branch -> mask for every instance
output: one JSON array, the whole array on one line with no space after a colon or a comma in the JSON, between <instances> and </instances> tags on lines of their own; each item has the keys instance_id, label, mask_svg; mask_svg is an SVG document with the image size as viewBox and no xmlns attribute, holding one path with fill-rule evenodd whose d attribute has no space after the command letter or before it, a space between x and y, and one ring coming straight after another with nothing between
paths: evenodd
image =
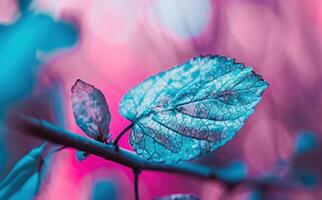
<instances>
[{"instance_id":1,"label":"branch","mask_svg":"<svg viewBox=\"0 0 322 200\"><path fill-rule=\"evenodd\" d=\"M45 121L29 117L22 116L17 118L18 124L17 128L21 129L22 132L26 132L57 144L63 145L67 147L71 147L103 158L117 163L133 169L135 171L139 172L145 170L180 174L203 179L208 179L218 181L225 185L228 188L233 188L240 184L246 184L258 187L272 187L282 189L290 189L295 188L293 184L290 184L282 180L271 182L263 181L255 179L248 179L235 182L230 181L219 178L216 174L216 169L201 165L192 163L166 164L153 162L140 157L134 153L123 148L117 148L112 144L102 143L92 139L84 137L74 133L64 130Z\"/></svg>"},{"instance_id":2,"label":"branch","mask_svg":"<svg viewBox=\"0 0 322 200\"><path fill-rule=\"evenodd\" d=\"M64 130L45 121L29 117L22 116L24 117L19 117L18 125L17 128L19 128L23 131L36 136L52 142L58 144L77 149L86 152L120 164L138 171L147 170L153 171L157 171L182 174L196 177L203 178L217 179L213 169L204 166L193 164L184 163L180 164L166 164L156 163L145 159L128 150L121 148L116 149L114 145L110 144L102 143L92 139L84 137L74 133Z\"/></svg>"}]
</instances>

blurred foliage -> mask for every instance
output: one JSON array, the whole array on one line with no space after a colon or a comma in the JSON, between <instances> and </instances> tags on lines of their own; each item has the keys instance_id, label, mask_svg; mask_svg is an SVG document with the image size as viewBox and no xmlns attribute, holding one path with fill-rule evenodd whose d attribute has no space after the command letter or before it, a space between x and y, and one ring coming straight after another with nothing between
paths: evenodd
<instances>
[{"instance_id":1,"label":"blurred foliage","mask_svg":"<svg viewBox=\"0 0 322 200\"><path fill-rule=\"evenodd\" d=\"M100 179L102 180L97 180L93 185L93 189L91 195L91 199L94 200L103 200L107 199L112 200L118 200L119 198L117 185L115 182L115 180L109 179Z\"/></svg>"},{"instance_id":2,"label":"blurred foliage","mask_svg":"<svg viewBox=\"0 0 322 200\"><path fill-rule=\"evenodd\" d=\"M62 126L66 123L64 117L61 99L61 90L59 80L54 80L48 85L38 86L36 92L35 90L38 77L44 54L50 53L54 50L71 46L76 43L78 35L76 29L72 24L56 19L51 16L35 11L30 8L31 0L18 0L20 11L18 18L10 24L0 24L0 97L0 122L3 126L0 131L1 143L0 149L4 149L0 154L1 166L0 173L1 177L7 172L18 159L33 147L42 142L21 134L12 129L7 127L6 116L19 112L51 121L55 121ZM11 145L2 146L2 143L15 144ZM8 151L8 156L4 155Z\"/></svg>"},{"instance_id":3,"label":"blurred foliage","mask_svg":"<svg viewBox=\"0 0 322 200\"><path fill-rule=\"evenodd\" d=\"M290 175L293 180L301 184L306 187L322 187L321 182L322 184L322 158L321 154L322 150L322 140L314 133L309 131L305 131L297 135L294 150L295 148L295 153L291 162L291 170Z\"/></svg>"},{"instance_id":4,"label":"blurred foliage","mask_svg":"<svg viewBox=\"0 0 322 200\"><path fill-rule=\"evenodd\" d=\"M37 13L31 10L25 9L27 10L21 10L21 16L12 24L6 25L2 25L0 31L0 67L0 110L4 109L6 105L10 104L26 96L31 93L37 78L38 67L41 63L39 59L39 53L49 52L56 49L70 46L76 43L77 35L76 29L70 24L53 18L45 14Z\"/></svg>"},{"instance_id":5,"label":"blurred foliage","mask_svg":"<svg viewBox=\"0 0 322 200\"><path fill-rule=\"evenodd\" d=\"M0 199L9 199L13 200L28 199L33 199L34 195L36 195L40 188L42 183L46 178L49 165L47 156L45 152L46 144L44 144L32 150L19 161L5 178L0 183Z\"/></svg>"}]
</instances>

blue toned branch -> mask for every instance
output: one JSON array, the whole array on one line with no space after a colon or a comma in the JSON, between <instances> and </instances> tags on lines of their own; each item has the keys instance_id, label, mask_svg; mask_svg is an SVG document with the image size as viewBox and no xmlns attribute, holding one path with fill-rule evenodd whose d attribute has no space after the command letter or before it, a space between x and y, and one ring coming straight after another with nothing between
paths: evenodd
<instances>
[{"instance_id":1,"label":"blue toned branch","mask_svg":"<svg viewBox=\"0 0 322 200\"><path fill-rule=\"evenodd\" d=\"M108 144L104 143L88 138L79 135L62 129L49 123L45 121L33 118L27 117L19 117L19 124L18 128L21 128L23 131L54 143L63 145L67 147L71 147L92 154L117 163L133 169L134 170L140 170L138 171L146 170L157 171L182 174L202 178L208 178L218 180L214 170L208 167L203 166L195 164L186 163L174 164L161 164L157 163L144 159L140 157L134 153L123 148L116 149L113 144Z\"/></svg>"},{"instance_id":2,"label":"blue toned branch","mask_svg":"<svg viewBox=\"0 0 322 200\"><path fill-rule=\"evenodd\" d=\"M132 152L120 147L117 150L114 145L100 142L93 139L87 138L60 128L45 121L29 117L21 116L15 119L18 124L16 127L22 131L44 139L54 143L77 149L103 158L133 169L135 171L145 171L143 170L155 171L178 174L204 179L208 179L220 182L228 188L233 188L240 184L244 184L257 187L266 187L284 189L293 189L296 187L282 180L276 180L272 182L250 179L233 182L219 178L216 173L216 169L202 165L190 163L168 164L157 163L152 161L147 160L139 156Z\"/></svg>"}]
</instances>

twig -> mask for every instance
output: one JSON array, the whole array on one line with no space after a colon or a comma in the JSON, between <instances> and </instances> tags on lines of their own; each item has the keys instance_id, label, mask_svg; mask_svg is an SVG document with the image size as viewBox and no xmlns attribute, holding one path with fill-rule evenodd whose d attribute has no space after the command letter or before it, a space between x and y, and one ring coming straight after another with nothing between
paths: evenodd
<instances>
[{"instance_id":1,"label":"twig","mask_svg":"<svg viewBox=\"0 0 322 200\"><path fill-rule=\"evenodd\" d=\"M139 200L139 179L140 171L138 170L133 170L134 176L134 186L135 196L135 200Z\"/></svg>"},{"instance_id":2,"label":"twig","mask_svg":"<svg viewBox=\"0 0 322 200\"><path fill-rule=\"evenodd\" d=\"M133 127L133 124L131 124L129 125L124 129L120 132L122 133L119 133L119 134L115 140L113 144L116 146L116 144L117 146L119 141L125 133Z\"/></svg>"}]
</instances>

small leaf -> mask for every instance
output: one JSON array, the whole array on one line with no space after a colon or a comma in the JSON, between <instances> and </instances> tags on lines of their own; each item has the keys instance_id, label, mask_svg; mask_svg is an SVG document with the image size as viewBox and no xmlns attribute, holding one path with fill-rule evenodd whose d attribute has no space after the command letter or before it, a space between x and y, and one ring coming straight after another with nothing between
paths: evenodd
<instances>
[{"instance_id":1,"label":"small leaf","mask_svg":"<svg viewBox=\"0 0 322 200\"><path fill-rule=\"evenodd\" d=\"M236 133L243 125L245 121L254 110L268 84L249 67L237 63L232 59L216 56L207 56L205 57L197 57L183 64L149 78L127 93L123 98L120 104L120 113L126 118L134 123L130 136L130 143L136 152L146 158L158 162L165 162L169 163L176 162L180 160L189 160L194 158L205 152L213 151L234 137Z\"/></svg>"},{"instance_id":2,"label":"small leaf","mask_svg":"<svg viewBox=\"0 0 322 200\"><path fill-rule=\"evenodd\" d=\"M17 163L8 175L4 179L0 184L0 199L32 199L37 192L38 192L39 188L46 177L47 167L48 164L46 160L44 160L44 153L46 148L46 144L44 144L32 150L25 156L20 160Z\"/></svg>"},{"instance_id":3,"label":"small leaf","mask_svg":"<svg viewBox=\"0 0 322 200\"><path fill-rule=\"evenodd\" d=\"M83 81L78 79L72 88L72 101L73 113L77 124L85 133L85 134L94 139L103 142L110 138L109 131L109 126L111 118L110 114L109 109L104 96L101 91L97 89L93 86Z\"/></svg>"},{"instance_id":4,"label":"small leaf","mask_svg":"<svg viewBox=\"0 0 322 200\"><path fill-rule=\"evenodd\" d=\"M198 200L198 198L190 194L174 194L172 195L166 196L164 197L158 198L155 200Z\"/></svg>"},{"instance_id":5,"label":"small leaf","mask_svg":"<svg viewBox=\"0 0 322 200\"><path fill-rule=\"evenodd\" d=\"M82 161L88 158L89 156L90 155L86 152L82 152L84 151L77 150L76 152L76 156L78 161Z\"/></svg>"}]
</instances>

